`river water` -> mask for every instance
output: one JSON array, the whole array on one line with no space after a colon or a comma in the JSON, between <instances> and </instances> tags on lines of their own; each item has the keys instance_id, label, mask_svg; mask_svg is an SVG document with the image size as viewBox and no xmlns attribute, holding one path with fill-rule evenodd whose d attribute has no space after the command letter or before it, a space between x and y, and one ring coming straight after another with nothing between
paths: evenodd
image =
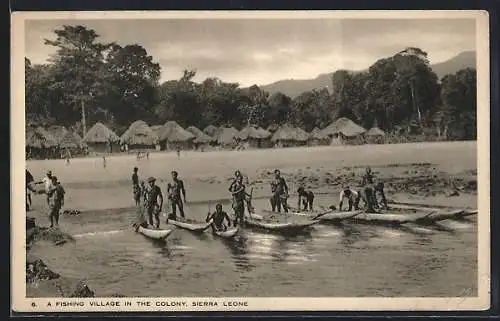
<instances>
[{"instance_id":1,"label":"river water","mask_svg":"<svg viewBox=\"0 0 500 321\"><path fill-rule=\"evenodd\" d=\"M177 228L164 243L150 240L132 230L130 224L136 216L135 209L86 211L80 215L63 217L61 223L63 231L73 235L76 241L58 247L36 244L31 251L42 258L51 269L67 277L86 279L91 287L101 293L120 293L129 297L152 296L192 296L323 297L377 297L406 296L447 297L465 295L477 296L477 221L444 221L440 229L418 228L405 229L383 226L348 224L342 226L316 225L309 234L291 237L244 229L234 239L228 240L215 237L208 231L199 236ZM209 205L201 203L188 206L190 218L202 220ZM256 207L267 205L261 201L255 201Z\"/></svg>"}]
</instances>

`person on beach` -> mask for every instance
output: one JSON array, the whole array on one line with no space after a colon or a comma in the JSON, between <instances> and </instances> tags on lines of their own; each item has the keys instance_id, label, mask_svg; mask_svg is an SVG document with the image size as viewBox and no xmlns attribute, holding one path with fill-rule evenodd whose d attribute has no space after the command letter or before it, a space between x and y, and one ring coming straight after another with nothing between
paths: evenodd
<instances>
[{"instance_id":1,"label":"person on beach","mask_svg":"<svg viewBox=\"0 0 500 321\"><path fill-rule=\"evenodd\" d=\"M51 176L52 185L49 190L48 194L49 198L49 210L50 228L56 227L57 229L59 226L59 218L61 209L64 205L64 201L65 191L63 187L58 180L56 176Z\"/></svg>"},{"instance_id":2,"label":"person on beach","mask_svg":"<svg viewBox=\"0 0 500 321\"><path fill-rule=\"evenodd\" d=\"M206 218L206 222L213 220L212 228L216 231L226 231L228 227L232 226L231 225L231 221L228 215L223 209L221 204L217 204L216 207L216 211L212 213L209 212ZM227 221L227 225L226 226L225 221Z\"/></svg>"},{"instance_id":3,"label":"person on beach","mask_svg":"<svg viewBox=\"0 0 500 321\"><path fill-rule=\"evenodd\" d=\"M183 207L183 200L186 204L186 193L183 181L178 178L178 171L171 171L172 178L172 182L168 184L167 188L167 192L169 196L169 199L171 203L172 211L172 218L176 221L176 211L179 207L179 211L182 218L185 219L185 215Z\"/></svg>"},{"instance_id":4,"label":"person on beach","mask_svg":"<svg viewBox=\"0 0 500 321\"><path fill-rule=\"evenodd\" d=\"M377 182L375 185L374 189L375 207L378 208L379 208L377 197L378 196L380 196L383 208L387 210L389 207L388 208L388 203L385 195L384 188L384 183L382 182Z\"/></svg>"},{"instance_id":5,"label":"person on beach","mask_svg":"<svg viewBox=\"0 0 500 321\"><path fill-rule=\"evenodd\" d=\"M358 192L352 189L348 186L345 186L342 190L340 194L339 212L340 211L342 211L342 207L343 205L344 199L347 199L348 203L348 211L356 210L359 210L359 204L361 197L362 199L361 193Z\"/></svg>"},{"instance_id":6,"label":"person on beach","mask_svg":"<svg viewBox=\"0 0 500 321\"><path fill-rule=\"evenodd\" d=\"M53 185L52 175L52 171L48 170L45 177L40 181L33 183L36 184L44 184L44 188L46 196L46 200L48 206L50 201L49 191L52 189Z\"/></svg>"},{"instance_id":7,"label":"person on beach","mask_svg":"<svg viewBox=\"0 0 500 321\"><path fill-rule=\"evenodd\" d=\"M275 177L271 184L271 190L272 194L271 199L271 204L273 208L273 212L276 210L281 213L281 207L283 207L284 212L288 214L288 207L287 203L288 195L288 187L285 180L281 175L280 171L277 168L274 172Z\"/></svg>"},{"instance_id":8,"label":"person on beach","mask_svg":"<svg viewBox=\"0 0 500 321\"><path fill-rule=\"evenodd\" d=\"M65 153L66 165L69 165L70 163L70 159L72 158L71 153L69 149L65 149Z\"/></svg>"},{"instance_id":9,"label":"person on beach","mask_svg":"<svg viewBox=\"0 0 500 321\"><path fill-rule=\"evenodd\" d=\"M103 168L106 168L106 162L107 164L106 157L105 155L104 155L102 156L103 164Z\"/></svg>"},{"instance_id":10,"label":"person on beach","mask_svg":"<svg viewBox=\"0 0 500 321\"><path fill-rule=\"evenodd\" d=\"M236 227L239 223L241 226L244 222L245 202L247 201L247 197L249 196L246 192L246 188L243 182L243 177L240 171L238 169L235 173L235 177L231 184L229 188L229 192L231 193L232 197L232 207L234 211L235 215L235 221L234 223Z\"/></svg>"},{"instance_id":11,"label":"person on beach","mask_svg":"<svg viewBox=\"0 0 500 321\"><path fill-rule=\"evenodd\" d=\"M180 154L181 150L180 146L177 146L176 149L176 151L178 159L180 159Z\"/></svg>"},{"instance_id":12,"label":"person on beach","mask_svg":"<svg viewBox=\"0 0 500 321\"><path fill-rule=\"evenodd\" d=\"M148 177L147 181L149 185L147 189L146 196L146 202L145 207L147 215L149 225L154 227L158 230L160 223L160 212L162 211L163 201L163 196L161 190L159 186L155 184L156 180L154 177ZM153 223L153 216L155 221L153 225Z\"/></svg>"},{"instance_id":13,"label":"person on beach","mask_svg":"<svg viewBox=\"0 0 500 321\"><path fill-rule=\"evenodd\" d=\"M365 173L362 178L362 184L363 188L364 198L366 202L366 211L370 213L376 212L375 211L375 206L378 206L377 203L375 196L374 187L374 176L370 167L366 167Z\"/></svg>"},{"instance_id":14,"label":"person on beach","mask_svg":"<svg viewBox=\"0 0 500 321\"><path fill-rule=\"evenodd\" d=\"M133 169L132 179L133 195L133 196L136 206L140 206L141 198L141 188L139 184L138 169L139 168L135 167Z\"/></svg>"},{"instance_id":15,"label":"person on beach","mask_svg":"<svg viewBox=\"0 0 500 321\"><path fill-rule=\"evenodd\" d=\"M26 211L29 211L31 207L32 202L31 195L32 191L34 193L36 192L32 185L33 181L34 183L34 178L32 174L26 169L26 175L25 173L26 179Z\"/></svg>"},{"instance_id":16,"label":"person on beach","mask_svg":"<svg viewBox=\"0 0 500 321\"><path fill-rule=\"evenodd\" d=\"M298 208L300 212L301 208L304 211L313 211L314 195L314 193L310 190L305 190L302 186L297 189L298 197ZM301 206L302 203L302 208Z\"/></svg>"}]
</instances>

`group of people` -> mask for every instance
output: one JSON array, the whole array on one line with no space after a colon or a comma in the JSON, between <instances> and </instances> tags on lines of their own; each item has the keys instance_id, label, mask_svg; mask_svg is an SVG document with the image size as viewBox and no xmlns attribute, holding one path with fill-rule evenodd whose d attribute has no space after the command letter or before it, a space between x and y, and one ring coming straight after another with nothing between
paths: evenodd
<instances>
[{"instance_id":1,"label":"group of people","mask_svg":"<svg viewBox=\"0 0 500 321\"><path fill-rule=\"evenodd\" d=\"M45 193L46 195L46 202L49 208L48 215L50 222L50 228L59 227L59 219L61 211L64 206L65 196L65 190L58 180L56 176L52 175L51 170L47 171L46 176L39 181L35 181L33 176L26 168L26 211L30 210L32 203L31 193ZM34 186L40 184L44 184L44 189L39 192L36 190Z\"/></svg>"},{"instance_id":2,"label":"group of people","mask_svg":"<svg viewBox=\"0 0 500 321\"><path fill-rule=\"evenodd\" d=\"M341 211L345 199L348 203L348 211L360 209L359 204L362 199L364 203L366 212L373 213L380 209L378 198L380 198L383 208L388 209L388 204L384 190L384 182L375 182L374 175L370 167L367 167L362 178L362 187L360 191L358 191L348 186L345 186L340 193L339 211Z\"/></svg>"},{"instance_id":3,"label":"group of people","mask_svg":"<svg viewBox=\"0 0 500 321\"><path fill-rule=\"evenodd\" d=\"M162 212L164 200L161 189L156 183L156 178L150 177L146 180L148 185L146 186L143 180L139 183L138 168L134 166L132 177L133 195L136 206L142 209L141 214L141 225L148 224L157 228L159 228L160 222L160 213ZM185 218L184 205L186 202L186 190L183 182L178 176L178 171L171 171L172 181L167 184L167 191L168 199L170 203L172 212L169 215L169 219L177 220L177 209L179 210L179 214L183 219ZM144 218L143 213L146 213L146 219Z\"/></svg>"}]
</instances>

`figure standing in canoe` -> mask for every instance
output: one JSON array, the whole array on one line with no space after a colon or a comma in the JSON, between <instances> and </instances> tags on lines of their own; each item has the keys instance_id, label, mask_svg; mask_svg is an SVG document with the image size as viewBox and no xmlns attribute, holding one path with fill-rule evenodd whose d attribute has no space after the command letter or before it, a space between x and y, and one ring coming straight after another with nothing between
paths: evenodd
<instances>
[{"instance_id":1,"label":"figure standing in canoe","mask_svg":"<svg viewBox=\"0 0 500 321\"><path fill-rule=\"evenodd\" d=\"M206 219L206 222L213 220L212 228L216 231L226 231L228 227L232 226L231 225L231 221L228 215L223 209L221 204L217 204L216 207L216 211L212 213L209 212ZM225 221L227 221L227 225L226 226Z\"/></svg>"},{"instance_id":2,"label":"figure standing in canoe","mask_svg":"<svg viewBox=\"0 0 500 321\"><path fill-rule=\"evenodd\" d=\"M243 177L240 171L235 171L235 176L229 188L229 192L231 193L232 197L232 207L234 211L235 215L235 220L234 225L237 226L238 224L243 225L244 221L245 203L246 201L249 206L248 198L251 196L246 193L246 188L243 182Z\"/></svg>"},{"instance_id":3,"label":"figure standing in canoe","mask_svg":"<svg viewBox=\"0 0 500 321\"><path fill-rule=\"evenodd\" d=\"M159 186L155 184L156 180L154 177L149 177L147 181L149 185L147 189L146 196L146 202L145 207L148 219L148 222L150 226L155 226L156 229L158 229L160 224L160 219L159 215L162 210L163 202L163 196L161 190ZM154 218L155 224L153 225L153 216Z\"/></svg>"},{"instance_id":4,"label":"figure standing in canoe","mask_svg":"<svg viewBox=\"0 0 500 321\"><path fill-rule=\"evenodd\" d=\"M271 201L272 211L275 212L276 210L281 213L281 207L283 207L284 212L288 214L288 208L287 201L289 193L288 191L288 187L285 180L281 175L280 170L276 169L274 172L275 177L271 184L271 194L272 192Z\"/></svg>"},{"instance_id":5,"label":"figure standing in canoe","mask_svg":"<svg viewBox=\"0 0 500 321\"><path fill-rule=\"evenodd\" d=\"M169 199L171 203L172 211L172 219L177 220L176 212L178 207L182 219L185 219L185 215L183 206L183 202L186 203L186 192L184 184L182 180L178 178L178 171L171 171L172 178L172 182L168 184L167 188L167 192L169 196Z\"/></svg>"}]
</instances>

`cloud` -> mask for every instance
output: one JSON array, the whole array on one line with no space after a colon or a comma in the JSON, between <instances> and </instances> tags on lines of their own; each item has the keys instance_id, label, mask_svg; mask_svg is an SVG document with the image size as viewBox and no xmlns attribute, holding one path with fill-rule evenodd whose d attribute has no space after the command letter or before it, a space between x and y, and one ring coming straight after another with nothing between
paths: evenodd
<instances>
[{"instance_id":1,"label":"cloud","mask_svg":"<svg viewBox=\"0 0 500 321\"><path fill-rule=\"evenodd\" d=\"M420 47L429 53L429 57L432 63L443 61L463 51L475 49L475 20L429 19L398 20L378 19L278 19L274 20L254 19L239 20L233 19L182 19L174 20L102 20L74 21L33 20L26 23L26 55L35 63L43 63L55 49L42 43L44 38L53 38L53 30L65 24L80 24L96 30L103 42L116 42L122 45L131 44L140 44L160 63L162 70L162 80L178 79L185 68L196 69L198 73L197 80L201 80L205 77L218 77L227 81L239 82L244 85L253 84L264 84L283 79L313 78L320 74L342 68L359 70L366 68L377 60L395 53L409 46Z\"/></svg>"}]
</instances>

